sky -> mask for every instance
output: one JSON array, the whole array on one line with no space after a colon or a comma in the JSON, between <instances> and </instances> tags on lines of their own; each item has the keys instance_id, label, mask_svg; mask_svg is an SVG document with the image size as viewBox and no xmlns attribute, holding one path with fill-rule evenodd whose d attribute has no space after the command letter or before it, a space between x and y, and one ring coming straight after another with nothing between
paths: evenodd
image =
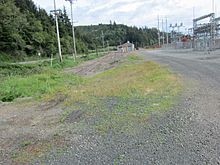
<instances>
[{"instance_id":1,"label":"sky","mask_svg":"<svg viewBox=\"0 0 220 165\"><path fill-rule=\"evenodd\" d=\"M214 1L215 6L214 9L216 14L216 18L220 16L220 0L78 0L73 3L74 22L77 22L76 25L95 25L101 23L109 23L114 21L118 24L125 24L131 26L145 27L146 26L150 28L159 26L157 20L159 14L160 25L160 29L162 29L162 19L164 24L163 23L163 27L165 31L166 25L165 21L167 18L168 30L170 24L178 24L183 23L182 31L188 28L192 27L192 22L193 16L198 17L211 13L213 11L212 2ZM53 9L54 0L33 0L37 6L46 9L48 12ZM64 0L56 0L57 8L61 9L65 6L69 14L70 12L70 3Z\"/></svg>"}]
</instances>

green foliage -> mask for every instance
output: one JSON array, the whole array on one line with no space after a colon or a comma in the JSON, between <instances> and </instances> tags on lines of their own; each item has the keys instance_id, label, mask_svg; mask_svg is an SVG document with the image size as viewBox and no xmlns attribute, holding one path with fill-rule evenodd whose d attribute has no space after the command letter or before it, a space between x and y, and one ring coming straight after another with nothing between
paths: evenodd
<instances>
[{"instance_id":1,"label":"green foliage","mask_svg":"<svg viewBox=\"0 0 220 165\"><path fill-rule=\"evenodd\" d=\"M22 33L22 29L26 26L27 22L25 15L23 15L15 5L12 0L8 0L10 1L4 1L0 6L0 51L5 52L12 52L16 55L20 55L24 49L25 44L25 40L23 38Z\"/></svg>"},{"instance_id":2,"label":"green foliage","mask_svg":"<svg viewBox=\"0 0 220 165\"><path fill-rule=\"evenodd\" d=\"M102 44L102 36L101 38L102 33L102 31L105 36L105 41L108 41L110 46L116 46L125 42L129 41L135 44L136 47L143 47L152 45L156 43L157 41L157 29L150 29L146 27L142 28L133 27L129 27L125 25L118 24L118 26L114 21L114 24L103 24L87 26L80 26L76 27L76 35L77 37L82 39L85 43L88 43L88 48L91 49L95 49L97 45L101 46Z\"/></svg>"},{"instance_id":3,"label":"green foliage","mask_svg":"<svg viewBox=\"0 0 220 165\"><path fill-rule=\"evenodd\" d=\"M9 55L3 52L0 52L0 64L4 62L8 62L13 61L13 60L12 56Z\"/></svg>"},{"instance_id":4,"label":"green foliage","mask_svg":"<svg viewBox=\"0 0 220 165\"><path fill-rule=\"evenodd\" d=\"M76 66L80 63L82 62L79 60L78 59L75 63L74 60L75 59L71 58L65 57L67 58L64 58L62 63L60 63L58 59L54 60L53 63L53 68L57 69L61 69L68 68ZM49 66L49 61L48 64Z\"/></svg>"},{"instance_id":5,"label":"green foliage","mask_svg":"<svg viewBox=\"0 0 220 165\"><path fill-rule=\"evenodd\" d=\"M52 54L56 54L58 52L57 48L56 31L54 18L52 15L48 15L46 11L41 8L37 8L32 0L5 0L0 2L0 52L3 52L17 59L21 58L26 55L29 56L37 56L38 52L43 56L48 57ZM88 50L95 50L102 47L102 39L101 37L102 31L105 36L105 41L109 41L109 46L116 46L122 43L129 41L134 43L136 47L142 47L155 44L157 39L157 30L145 28L129 27L125 25L118 25L114 22L108 25L102 24L91 26L82 26L76 27L76 45L78 53L88 54ZM61 41L61 45L63 54L70 54L73 52L72 29L65 7L58 19ZM108 46L106 42L104 46Z\"/></svg>"},{"instance_id":6,"label":"green foliage","mask_svg":"<svg viewBox=\"0 0 220 165\"><path fill-rule=\"evenodd\" d=\"M21 76L34 74L39 73L43 71L43 64L30 64L20 65L16 64L18 65L12 64L0 64L0 77L4 77L11 76L21 75Z\"/></svg>"}]
</instances>

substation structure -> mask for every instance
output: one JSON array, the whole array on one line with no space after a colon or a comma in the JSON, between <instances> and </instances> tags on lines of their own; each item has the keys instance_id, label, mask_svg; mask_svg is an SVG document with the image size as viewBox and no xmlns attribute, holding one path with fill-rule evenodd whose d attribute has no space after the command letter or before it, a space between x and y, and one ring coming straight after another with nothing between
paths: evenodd
<instances>
[{"instance_id":1,"label":"substation structure","mask_svg":"<svg viewBox=\"0 0 220 165\"><path fill-rule=\"evenodd\" d=\"M210 13L210 14L202 16L198 18L193 19L193 42L192 46L194 50L202 50L200 51L211 50L220 49L220 17L216 18L215 17L215 13Z\"/></svg>"}]
</instances>

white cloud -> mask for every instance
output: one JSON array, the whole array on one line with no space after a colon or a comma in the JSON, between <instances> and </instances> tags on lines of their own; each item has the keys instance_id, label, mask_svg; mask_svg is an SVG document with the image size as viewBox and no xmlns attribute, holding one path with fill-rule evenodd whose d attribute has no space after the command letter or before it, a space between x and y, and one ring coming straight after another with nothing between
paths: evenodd
<instances>
[{"instance_id":1,"label":"white cloud","mask_svg":"<svg viewBox=\"0 0 220 165\"><path fill-rule=\"evenodd\" d=\"M212 10L212 0L119 0L78 0L74 5L74 14L75 20L77 20L79 25L85 25L103 23L107 23L111 20L114 21L114 20L118 23L124 23L124 24L141 26L156 27L157 25L157 15L160 15L160 18L165 20L166 16L169 23L178 23L183 22L187 26L191 26L193 17L193 7L195 7L195 15L196 17L210 13ZM35 3L48 11L53 9L53 0L48 1L44 0L34 0ZM56 0L58 8L63 8L65 5L69 13L69 3L64 0ZM220 0L215 0L217 12L217 15L220 16L220 8L218 11L218 7L220 7Z\"/></svg>"}]
</instances>

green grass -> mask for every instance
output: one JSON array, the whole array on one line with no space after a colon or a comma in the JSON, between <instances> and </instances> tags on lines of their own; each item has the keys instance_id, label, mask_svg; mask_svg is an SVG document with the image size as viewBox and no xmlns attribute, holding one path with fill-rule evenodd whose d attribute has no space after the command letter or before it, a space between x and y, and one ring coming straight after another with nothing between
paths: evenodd
<instances>
[{"instance_id":1,"label":"green grass","mask_svg":"<svg viewBox=\"0 0 220 165\"><path fill-rule=\"evenodd\" d=\"M135 128L140 126L141 124L145 125L150 113L157 111L165 111L170 109L175 104L176 96L178 96L182 88L179 77L171 73L168 69L153 62L139 62L137 63L129 62L118 67L107 71L86 80L87 81L83 85L71 88L68 93L69 99L65 105L73 106L72 110L77 109L80 102L81 110L85 112L87 120L86 120L89 124L85 127L92 127L101 133L105 133L112 131L116 133L123 132L134 132ZM137 57L128 57L129 61L141 60ZM88 121L94 121L95 117L96 122L89 123ZM63 115L61 120L64 121Z\"/></svg>"},{"instance_id":2,"label":"green grass","mask_svg":"<svg viewBox=\"0 0 220 165\"><path fill-rule=\"evenodd\" d=\"M67 88L70 86L78 84L81 82L81 78L78 76L70 74L65 74L59 71L49 69L51 70L44 71L44 73L30 75L28 76L17 76L9 77L4 80L0 83L0 99L4 102L12 101L17 98L28 97L41 97L45 94L47 94L57 92L63 89L63 88Z\"/></svg>"},{"instance_id":3,"label":"green grass","mask_svg":"<svg viewBox=\"0 0 220 165\"><path fill-rule=\"evenodd\" d=\"M0 78L1 79L4 77L21 75L22 76L30 75L38 73L41 73L51 68L51 62L49 61L40 61L36 63L32 64L21 64L15 63L11 64L12 61L10 56L2 55L1 53L0 58ZM62 69L76 66L85 61L92 60L103 56L106 55L106 52L100 52L97 57L96 53L92 53L79 57L74 63L74 59L70 55L66 56L63 56L63 61L64 62L60 63L59 59L54 59L52 63L52 67L53 69L62 70ZM6 59L7 57L8 59L8 60ZM3 60L1 60L1 59L5 59Z\"/></svg>"},{"instance_id":4,"label":"green grass","mask_svg":"<svg viewBox=\"0 0 220 165\"><path fill-rule=\"evenodd\" d=\"M85 61L97 58L97 55L91 55L86 58L81 58L74 62L73 58L65 57L64 58L61 64L58 59L54 60L51 68L50 61L47 61L35 64L14 64L0 63L0 100L4 102L10 102L17 98L30 97L40 97L45 94L51 94L77 84L82 80L80 77L75 75L62 73L63 69L76 66Z\"/></svg>"},{"instance_id":5,"label":"green grass","mask_svg":"<svg viewBox=\"0 0 220 165\"><path fill-rule=\"evenodd\" d=\"M135 55L137 54L133 54L133 55L128 56L128 61L133 62L131 61L143 60L143 58L140 58L142 57Z\"/></svg>"}]
</instances>

